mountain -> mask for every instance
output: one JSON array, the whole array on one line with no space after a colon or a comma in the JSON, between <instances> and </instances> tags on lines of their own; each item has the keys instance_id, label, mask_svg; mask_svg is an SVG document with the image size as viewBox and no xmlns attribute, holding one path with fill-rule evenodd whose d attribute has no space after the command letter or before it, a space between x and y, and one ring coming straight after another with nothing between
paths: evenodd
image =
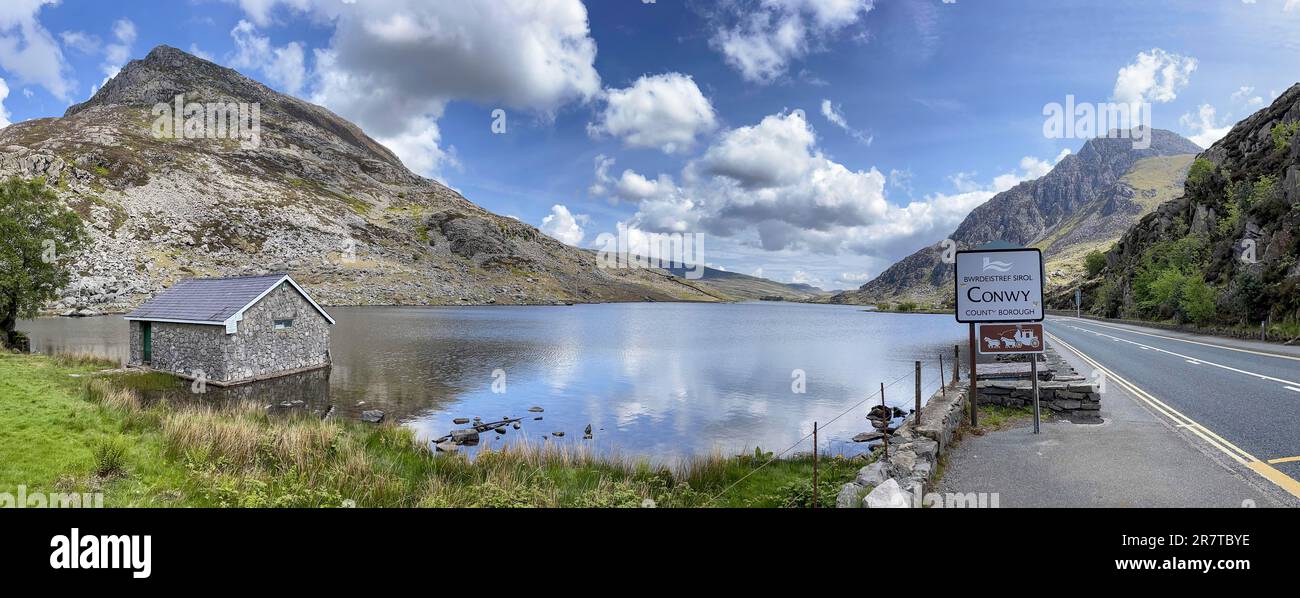
<instances>
[{"instance_id":1,"label":"mountain","mask_svg":"<svg viewBox=\"0 0 1300 598\"><path fill-rule=\"evenodd\" d=\"M1082 275L1081 256L1094 249L1105 249L1130 225L1164 198L1172 197L1199 146L1174 133L1153 128L1149 148L1134 149L1133 140L1114 137L1090 139L1077 154L1067 155L1048 174L1000 193L972 211L950 237L963 250L997 240L1044 249L1051 284L1061 286ZM951 300L952 266L942 262L942 241L906 257L857 290L842 292L829 300L834 303L866 304L903 299L926 303L942 303Z\"/></svg>"},{"instance_id":2,"label":"mountain","mask_svg":"<svg viewBox=\"0 0 1300 598\"><path fill-rule=\"evenodd\" d=\"M0 176L39 177L86 221L93 242L77 263L78 277L52 309L107 311L125 310L182 278L288 271L326 304L516 304L642 300L715 300L715 292L659 271L598 269L593 253L559 243L524 222L487 212L445 185L409 172L395 155L356 126L324 108L279 93L236 72L170 47L158 46L143 59L130 62L87 101L68 108L63 117L31 120L0 129ZM172 107L178 93L204 115L193 123L213 137L190 138L155 106ZM218 127L218 103L245 103L245 125L242 138Z\"/></svg>"},{"instance_id":3,"label":"mountain","mask_svg":"<svg viewBox=\"0 0 1300 598\"><path fill-rule=\"evenodd\" d=\"M830 293L812 285L796 283L782 283L763 278L706 267L698 280L704 283L708 288L717 290L729 298L741 300L757 300L778 298L789 301L808 301L829 295ZM676 267L666 269L673 275L684 278L689 271L685 268Z\"/></svg>"},{"instance_id":4,"label":"mountain","mask_svg":"<svg viewBox=\"0 0 1300 598\"><path fill-rule=\"evenodd\" d=\"M1107 258L1106 269L1085 295L1085 307L1103 315L1244 326L1258 330L1259 322L1274 322L1290 338L1300 333L1300 83L1279 96L1272 104L1235 125L1226 135L1194 160L1182 195L1165 203L1126 232Z\"/></svg>"}]
</instances>

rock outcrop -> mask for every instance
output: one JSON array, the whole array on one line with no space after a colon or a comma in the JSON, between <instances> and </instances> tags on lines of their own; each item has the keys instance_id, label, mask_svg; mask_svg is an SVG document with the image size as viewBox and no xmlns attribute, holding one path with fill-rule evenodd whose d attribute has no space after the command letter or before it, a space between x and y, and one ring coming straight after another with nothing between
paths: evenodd
<instances>
[{"instance_id":1,"label":"rock outcrop","mask_svg":"<svg viewBox=\"0 0 1300 598\"><path fill-rule=\"evenodd\" d=\"M1215 307L1212 321L1224 324L1258 326L1260 322L1300 322L1300 222L1300 83L1280 95L1273 103L1235 125L1227 135L1198 156L1182 196L1165 203L1130 229L1108 255L1105 285L1085 301L1097 301L1094 312L1109 316L1146 317L1150 308L1143 305L1140 288L1157 262L1168 262L1203 280L1214 292ZM1172 260L1155 254L1175 245L1186 264L1172 264Z\"/></svg>"}]
</instances>

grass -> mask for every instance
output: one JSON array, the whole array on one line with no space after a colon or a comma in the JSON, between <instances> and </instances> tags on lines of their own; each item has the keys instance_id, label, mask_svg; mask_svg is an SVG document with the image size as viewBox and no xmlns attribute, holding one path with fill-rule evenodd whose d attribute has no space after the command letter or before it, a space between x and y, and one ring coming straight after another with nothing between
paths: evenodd
<instances>
[{"instance_id":1,"label":"grass","mask_svg":"<svg viewBox=\"0 0 1300 598\"><path fill-rule=\"evenodd\" d=\"M986 433L1000 431L1018 426L1028 420L1032 420L1033 414L1032 407L1016 408L998 405L981 405L978 412L979 426L972 432L977 435L982 435ZM1040 410L1040 415L1045 422L1050 416L1050 410L1044 408Z\"/></svg>"},{"instance_id":2,"label":"grass","mask_svg":"<svg viewBox=\"0 0 1300 598\"><path fill-rule=\"evenodd\" d=\"M133 395L118 393L105 397L103 404L85 400L86 377L114 364L84 357L49 357L0 354L0 492L14 493L19 485L25 485L30 492L106 492L106 506L161 506L169 504L170 490L184 483L185 470L154 458L162 448L157 436L146 431L131 429L121 414L121 404L134 409Z\"/></svg>"},{"instance_id":3,"label":"grass","mask_svg":"<svg viewBox=\"0 0 1300 598\"><path fill-rule=\"evenodd\" d=\"M812 504L812 458L805 454L777 460L758 449L753 455L700 457L673 467L651 465L643 461L599 456L580 446L547 443L540 446L523 441L507 448L481 451L475 458L433 452L404 427L300 416L269 415L260 403L242 403L218 409L207 405L141 401L141 392L182 384L171 375L119 372L95 374L107 364L86 358L0 355L0 492L25 483L32 492L51 487L64 491L103 490L107 506L289 507L747 507L806 507ZM832 507L840 485L852 479L867 458L822 457L817 502Z\"/></svg>"}]
</instances>

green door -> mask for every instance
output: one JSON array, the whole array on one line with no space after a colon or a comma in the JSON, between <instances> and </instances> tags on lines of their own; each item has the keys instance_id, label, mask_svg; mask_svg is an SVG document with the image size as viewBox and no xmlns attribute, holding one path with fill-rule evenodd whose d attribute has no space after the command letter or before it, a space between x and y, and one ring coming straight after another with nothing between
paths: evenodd
<instances>
[{"instance_id":1,"label":"green door","mask_svg":"<svg viewBox=\"0 0 1300 598\"><path fill-rule=\"evenodd\" d=\"M150 322L141 322L142 338L142 360L144 364L150 364L152 360L152 331Z\"/></svg>"}]
</instances>

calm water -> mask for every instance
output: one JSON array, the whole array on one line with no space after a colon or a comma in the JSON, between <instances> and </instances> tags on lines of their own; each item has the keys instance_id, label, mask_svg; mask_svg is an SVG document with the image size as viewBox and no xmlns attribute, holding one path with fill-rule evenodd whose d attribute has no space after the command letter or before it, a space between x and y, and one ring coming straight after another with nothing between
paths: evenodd
<instances>
[{"instance_id":1,"label":"calm water","mask_svg":"<svg viewBox=\"0 0 1300 598\"><path fill-rule=\"evenodd\" d=\"M421 308L331 308L338 325L332 335L333 368L327 372L241 388L238 393L272 404L299 401L294 408L322 411L333 405L338 413L355 416L368 409L381 409L428 439L447 434L458 416L493 421L507 416L524 418L523 429L499 438L493 433L484 434L485 443L502 443L527 435L530 440L591 445L599 451L666 459L697 454L785 449L811 431L814 421L822 423L823 450L851 453L861 449L848 439L870 429L864 404L830 424L835 417L897 378L905 378L885 391L888 403L909 409L914 401L913 361L923 361L924 398L938 386L938 355L950 367L952 346L965 341L965 330L949 316L878 314L850 306L762 303L711 305L654 303L539 307ZM127 355L127 325L119 316L79 319L51 318L21 323L35 350L90 353L121 360ZM792 393L794 370L805 372L806 393ZM586 425L592 424L594 440L581 439ZM528 413L531 406L544 407L545 413ZM562 440L550 436L558 430L566 433Z\"/></svg>"}]
</instances>

